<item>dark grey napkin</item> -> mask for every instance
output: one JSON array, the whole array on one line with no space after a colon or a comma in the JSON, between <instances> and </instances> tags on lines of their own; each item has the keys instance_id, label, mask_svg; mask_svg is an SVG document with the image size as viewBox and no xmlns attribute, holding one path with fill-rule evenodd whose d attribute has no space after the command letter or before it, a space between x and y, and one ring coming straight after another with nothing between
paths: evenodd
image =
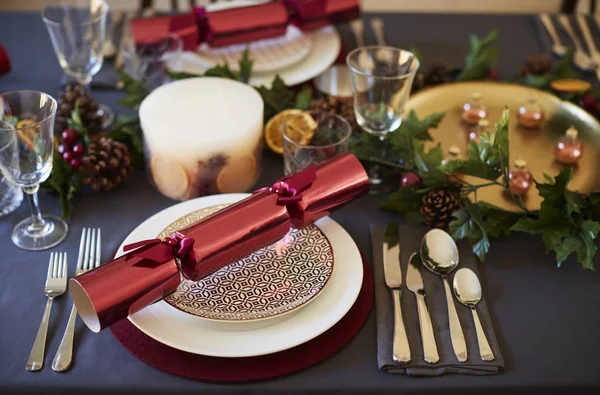
<instances>
[{"instance_id":1,"label":"dark grey napkin","mask_svg":"<svg viewBox=\"0 0 600 395\"><path fill-rule=\"evenodd\" d=\"M472 375L489 375L498 373L505 365L485 302L485 288L482 284L484 299L476 306L484 330L495 356L492 362L481 361L473 319L469 308L461 304L454 298L455 304L466 340L468 356L466 363L460 363L455 356L451 343L445 294L442 279L423 267L421 271L425 289L425 298L433 325L440 361L434 365L424 362L415 295L405 285L406 271L410 255L414 252L418 252L421 240L428 228L402 225L399 229L400 258L403 277L403 287L401 293L401 303L404 321L411 351L411 363L401 364L394 362L392 357L393 315L392 294L385 284L382 249L384 225L370 225L373 243L375 296L376 304L378 359L378 368L386 372L404 374L412 376L437 376L450 373ZM479 276L476 260L467 243L459 242L460 263L458 268L470 268ZM448 277L451 285L454 272Z\"/></svg>"}]
</instances>

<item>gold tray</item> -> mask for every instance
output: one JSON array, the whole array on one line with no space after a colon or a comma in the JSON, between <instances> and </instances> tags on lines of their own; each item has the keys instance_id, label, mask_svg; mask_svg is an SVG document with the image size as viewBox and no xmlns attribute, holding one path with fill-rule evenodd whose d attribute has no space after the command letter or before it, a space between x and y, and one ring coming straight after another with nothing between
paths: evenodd
<instances>
[{"instance_id":1,"label":"gold tray","mask_svg":"<svg viewBox=\"0 0 600 395\"><path fill-rule=\"evenodd\" d=\"M460 147L462 155L466 155L468 143L468 133L465 126L461 123L461 107L475 91L481 93L486 106L491 130L495 130L495 123L500 119L502 111L506 106L510 111L509 134L510 148L509 152L511 167L518 158L525 159L534 178L538 181L544 181L543 172L553 177L559 173L563 166L554 160L554 151L556 142L571 124L575 126L584 145L584 154L575 167L573 180L569 185L569 189L585 193L600 189L600 125L596 119L579 107L540 90L514 84L490 82L464 82L447 84L421 91L410 98L407 104L406 113L414 109L420 119L434 112L446 112L445 116L437 129L429 130L435 142L426 143L426 149L440 142L445 153L452 144ZM544 110L544 121L540 129L525 129L518 124L516 117L518 109L529 96L535 98ZM478 199L499 207L508 211L521 211L499 185L482 188L478 191ZM524 198L524 203L530 211L539 210L542 199L533 185ZM472 183L481 183L480 179L466 176L465 180Z\"/></svg>"}]
</instances>

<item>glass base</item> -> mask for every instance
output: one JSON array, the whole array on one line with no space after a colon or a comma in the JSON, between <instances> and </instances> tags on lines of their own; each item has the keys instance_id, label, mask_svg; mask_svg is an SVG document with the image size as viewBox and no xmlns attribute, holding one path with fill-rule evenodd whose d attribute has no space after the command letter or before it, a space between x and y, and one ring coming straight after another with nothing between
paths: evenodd
<instances>
[{"instance_id":1,"label":"glass base","mask_svg":"<svg viewBox=\"0 0 600 395\"><path fill-rule=\"evenodd\" d=\"M42 216L46 226L42 229L35 229L32 223L32 218L30 217L17 224L13 230L11 238L14 244L18 247L27 250L37 251L44 250L54 247L64 240L68 232L68 224L57 217L49 215Z\"/></svg>"},{"instance_id":2,"label":"glass base","mask_svg":"<svg viewBox=\"0 0 600 395\"><path fill-rule=\"evenodd\" d=\"M389 192L389 186L384 183L382 179L370 177L369 179L370 185L369 194L372 195L381 195L386 193Z\"/></svg>"},{"instance_id":3,"label":"glass base","mask_svg":"<svg viewBox=\"0 0 600 395\"><path fill-rule=\"evenodd\" d=\"M104 104L99 104L98 109L98 113L102 118L102 129L106 129L114 122L115 118L115 113L111 108Z\"/></svg>"}]
</instances>

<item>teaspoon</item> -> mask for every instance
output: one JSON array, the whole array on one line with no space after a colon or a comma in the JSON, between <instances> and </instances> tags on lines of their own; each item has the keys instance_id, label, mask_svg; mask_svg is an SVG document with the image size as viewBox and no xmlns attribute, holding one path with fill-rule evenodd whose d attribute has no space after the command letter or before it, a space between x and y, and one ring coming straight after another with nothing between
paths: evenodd
<instances>
[{"instance_id":1,"label":"teaspoon","mask_svg":"<svg viewBox=\"0 0 600 395\"><path fill-rule=\"evenodd\" d=\"M472 270L467 268L462 268L455 274L453 283L455 295L460 302L471 309L476 330L481 359L485 361L490 361L494 360L494 355L481 324L476 308L482 297L482 292L480 283L478 278Z\"/></svg>"},{"instance_id":2,"label":"teaspoon","mask_svg":"<svg viewBox=\"0 0 600 395\"><path fill-rule=\"evenodd\" d=\"M457 358L461 362L467 361L467 351L466 344L463 332L454 303L447 277L457 266L459 262L459 258L458 249L454 241L449 234L439 229L431 229L424 237L422 241L420 251L423 264L430 271L441 276L443 280L448 310L450 333L453 349Z\"/></svg>"}]
</instances>

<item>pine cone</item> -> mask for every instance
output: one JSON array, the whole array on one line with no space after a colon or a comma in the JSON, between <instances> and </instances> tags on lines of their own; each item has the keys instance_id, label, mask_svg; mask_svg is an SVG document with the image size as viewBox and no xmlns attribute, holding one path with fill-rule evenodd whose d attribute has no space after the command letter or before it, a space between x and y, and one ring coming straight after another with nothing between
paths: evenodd
<instances>
[{"instance_id":1,"label":"pine cone","mask_svg":"<svg viewBox=\"0 0 600 395\"><path fill-rule=\"evenodd\" d=\"M543 54L533 55L528 57L520 72L520 76L535 75L546 75L551 71L552 67L552 61L547 55Z\"/></svg>"},{"instance_id":2,"label":"pine cone","mask_svg":"<svg viewBox=\"0 0 600 395\"><path fill-rule=\"evenodd\" d=\"M310 106L310 111L317 111L335 114L340 116L348 121L354 131L359 128L356 122L353 99L352 97L346 98L327 96L322 98L313 99Z\"/></svg>"},{"instance_id":3,"label":"pine cone","mask_svg":"<svg viewBox=\"0 0 600 395\"><path fill-rule=\"evenodd\" d=\"M438 85L449 82L451 79L448 73L449 71L446 62L441 58L436 60L432 63L426 67L423 76L423 82L425 86L433 86Z\"/></svg>"},{"instance_id":4,"label":"pine cone","mask_svg":"<svg viewBox=\"0 0 600 395\"><path fill-rule=\"evenodd\" d=\"M59 134L68 127L68 119L70 119L76 105L78 105L79 111L83 124L91 135L100 132L102 128L102 119L98 113L98 104L92 97L89 91L86 91L84 87L75 84L71 84L66 87L64 92L62 92L58 101L58 108L55 120L55 133Z\"/></svg>"},{"instance_id":5,"label":"pine cone","mask_svg":"<svg viewBox=\"0 0 600 395\"><path fill-rule=\"evenodd\" d=\"M83 175L83 184L90 185L93 190L97 192L101 190L109 191L115 188L127 179L133 170L129 151L126 145L108 138L103 137L89 145L87 154L82 158L81 171Z\"/></svg>"},{"instance_id":6,"label":"pine cone","mask_svg":"<svg viewBox=\"0 0 600 395\"><path fill-rule=\"evenodd\" d=\"M421 208L420 212L424 219L425 224L438 228L445 229L452 220L453 219L452 214L460 207L461 203L459 194L445 190L441 189L430 191L423 199L423 205Z\"/></svg>"}]
</instances>

